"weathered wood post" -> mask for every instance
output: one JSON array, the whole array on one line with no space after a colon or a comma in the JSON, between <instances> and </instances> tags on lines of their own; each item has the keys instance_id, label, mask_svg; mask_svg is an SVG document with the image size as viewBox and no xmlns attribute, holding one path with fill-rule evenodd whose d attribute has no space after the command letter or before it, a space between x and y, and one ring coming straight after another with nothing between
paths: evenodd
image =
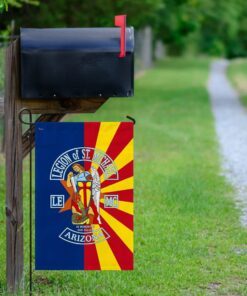
<instances>
[{"instance_id":1,"label":"weathered wood post","mask_svg":"<svg viewBox=\"0 0 247 296\"><path fill-rule=\"evenodd\" d=\"M20 48L18 39L10 44L6 53L6 68L5 91L4 107L5 121L5 134L6 144L5 148L6 156L6 235L7 239L6 254L6 268L7 288L9 292L15 292L21 287L23 280L24 254L23 225L23 173L22 162L24 157L30 152L30 148L28 142L27 132L22 135L22 126L18 116L21 109L26 108L31 110L33 114L41 114L37 121L60 121L66 114L73 113L94 113L108 98L104 98L70 99L61 99L57 98L52 100L41 100L35 99L23 100L20 95ZM31 132L34 133L33 127L31 127ZM35 146L33 142L32 148Z\"/></svg>"},{"instance_id":2,"label":"weathered wood post","mask_svg":"<svg viewBox=\"0 0 247 296\"><path fill-rule=\"evenodd\" d=\"M18 113L21 107L19 92L19 45L17 41L15 41L8 46L6 57L6 75L5 98L5 124L6 154L6 218L7 240L7 257L6 262L7 284L8 290L12 292L16 291L22 282L23 270L23 213L22 190L22 139L21 124L18 118Z\"/></svg>"}]
</instances>

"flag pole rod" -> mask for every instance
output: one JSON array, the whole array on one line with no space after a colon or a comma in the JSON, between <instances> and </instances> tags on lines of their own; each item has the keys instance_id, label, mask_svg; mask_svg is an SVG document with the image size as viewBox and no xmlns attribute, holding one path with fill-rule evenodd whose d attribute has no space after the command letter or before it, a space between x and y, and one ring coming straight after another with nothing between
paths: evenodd
<instances>
[{"instance_id":1,"label":"flag pole rod","mask_svg":"<svg viewBox=\"0 0 247 296\"><path fill-rule=\"evenodd\" d=\"M32 295L33 290L32 271L32 221L32 180L33 176L32 165L32 133L31 128L27 136L29 140L29 190L29 295ZM30 109L25 108L20 110L19 115L19 119L21 122L23 124L31 126L35 124L33 123L32 118L32 113ZM29 122L24 121L22 118L23 113L27 113L29 116Z\"/></svg>"},{"instance_id":2,"label":"flag pole rod","mask_svg":"<svg viewBox=\"0 0 247 296\"><path fill-rule=\"evenodd\" d=\"M134 125L136 124L136 120L132 117L128 115L127 114L126 118L132 121Z\"/></svg>"}]
</instances>

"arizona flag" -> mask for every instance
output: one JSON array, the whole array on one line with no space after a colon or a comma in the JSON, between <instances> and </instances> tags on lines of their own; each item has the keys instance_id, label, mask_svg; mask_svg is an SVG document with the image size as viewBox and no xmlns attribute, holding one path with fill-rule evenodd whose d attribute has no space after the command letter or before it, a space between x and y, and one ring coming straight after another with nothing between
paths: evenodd
<instances>
[{"instance_id":1,"label":"arizona flag","mask_svg":"<svg viewBox=\"0 0 247 296\"><path fill-rule=\"evenodd\" d=\"M35 127L36 159L35 241L36 255L35 263L37 270L133 270L133 123L127 122L51 123L37 123Z\"/></svg>"}]
</instances>

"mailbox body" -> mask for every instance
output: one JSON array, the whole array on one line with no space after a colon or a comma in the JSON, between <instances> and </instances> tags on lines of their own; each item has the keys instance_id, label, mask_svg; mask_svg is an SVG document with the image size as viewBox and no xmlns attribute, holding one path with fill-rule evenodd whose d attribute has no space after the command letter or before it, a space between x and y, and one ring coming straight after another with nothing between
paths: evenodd
<instances>
[{"instance_id":1,"label":"mailbox body","mask_svg":"<svg viewBox=\"0 0 247 296\"><path fill-rule=\"evenodd\" d=\"M123 58L119 58L120 44L120 28L72 28L68 29L21 29L21 94L22 98L26 99L77 98L104 97L127 97L133 95L134 83L134 32L133 28L126 28L126 56Z\"/></svg>"}]
</instances>

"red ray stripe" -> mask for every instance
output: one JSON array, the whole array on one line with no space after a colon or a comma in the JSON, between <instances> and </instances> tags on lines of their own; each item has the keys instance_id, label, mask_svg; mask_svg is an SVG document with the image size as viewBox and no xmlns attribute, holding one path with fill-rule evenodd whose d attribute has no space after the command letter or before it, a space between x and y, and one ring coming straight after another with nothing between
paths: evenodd
<instances>
[{"instance_id":1,"label":"red ray stripe","mask_svg":"<svg viewBox=\"0 0 247 296\"><path fill-rule=\"evenodd\" d=\"M96 144L99 131L100 127L100 122L85 122L84 125L84 146L94 148ZM84 162L85 170L89 170L91 166L91 162Z\"/></svg>"},{"instance_id":2,"label":"red ray stripe","mask_svg":"<svg viewBox=\"0 0 247 296\"><path fill-rule=\"evenodd\" d=\"M107 240L118 262L121 269L124 270L132 270L133 268L133 254L128 248L117 235L102 217L103 224L103 228L107 231L110 236L111 237Z\"/></svg>"},{"instance_id":3,"label":"red ray stripe","mask_svg":"<svg viewBox=\"0 0 247 296\"><path fill-rule=\"evenodd\" d=\"M91 244L89 245L85 245L84 248L84 269L87 270L99 270L101 269L98 257L97 250L95 244Z\"/></svg>"},{"instance_id":4,"label":"red ray stripe","mask_svg":"<svg viewBox=\"0 0 247 296\"><path fill-rule=\"evenodd\" d=\"M124 148L130 141L133 137L133 128L131 128L133 125L133 123L129 122L122 122L116 132L115 136L114 136L110 145L106 152L106 154L107 154L114 160L116 157Z\"/></svg>"},{"instance_id":5,"label":"red ray stripe","mask_svg":"<svg viewBox=\"0 0 247 296\"><path fill-rule=\"evenodd\" d=\"M121 181L132 176L133 176L133 161L132 161L126 165L121 169L119 171L119 180ZM106 180L101 183L101 187L102 189L107 186L115 183L119 181L117 180Z\"/></svg>"},{"instance_id":6,"label":"red ray stripe","mask_svg":"<svg viewBox=\"0 0 247 296\"><path fill-rule=\"evenodd\" d=\"M90 204L90 205L94 213L93 225L94 224L98 224L97 218L98 218L97 208L96 207L94 202L92 200Z\"/></svg>"},{"instance_id":7,"label":"red ray stripe","mask_svg":"<svg viewBox=\"0 0 247 296\"><path fill-rule=\"evenodd\" d=\"M104 208L103 204L101 202L101 206L107 213L111 215L116 219L127 227L131 230L133 230L133 215L127 213L117 209L113 208Z\"/></svg>"}]
</instances>

